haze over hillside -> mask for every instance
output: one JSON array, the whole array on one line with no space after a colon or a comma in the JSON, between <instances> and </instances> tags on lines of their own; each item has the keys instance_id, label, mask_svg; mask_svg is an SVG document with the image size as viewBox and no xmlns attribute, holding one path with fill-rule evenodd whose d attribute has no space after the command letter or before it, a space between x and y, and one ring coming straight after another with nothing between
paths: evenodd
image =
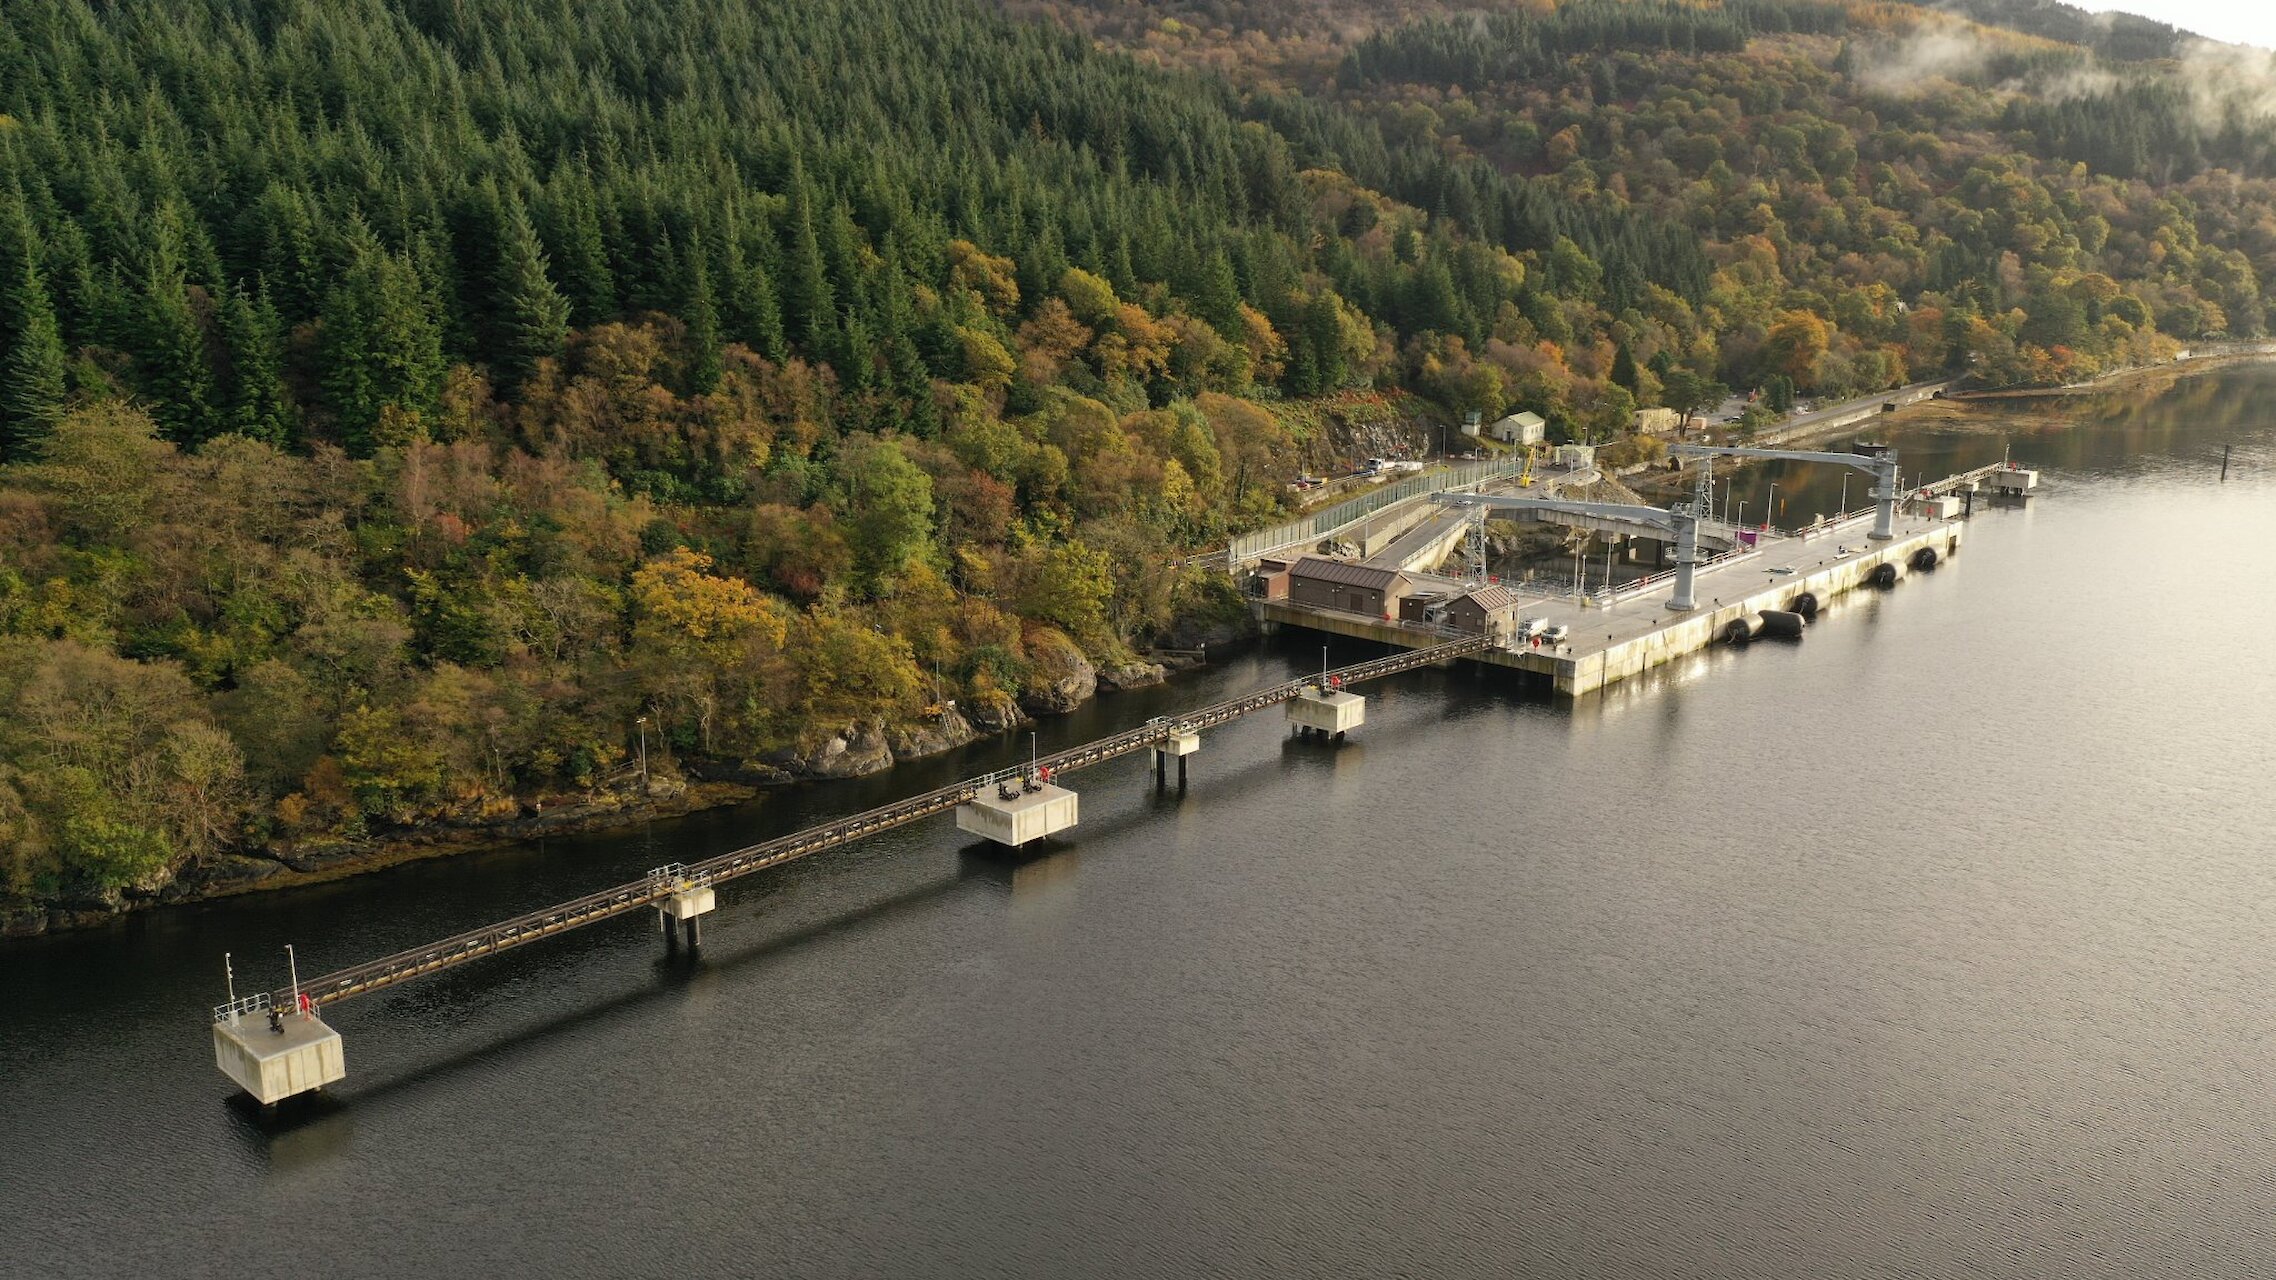
<instances>
[{"instance_id":1,"label":"haze over hillside","mask_svg":"<svg viewBox=\"0 0 2276 1280\"><path fill-rule=\"evenodd\" d=\"M1425 0L1018 0L189 0L165 6L21 0L0 40L0 533L0 892L20 901L155 887L190 859L273 841L327 840L494 811L620 770L637 716L693 771L805 765L822 741L936 724L952 699L983 728L1059 704L1183 624L1238 614L1223 585L1175 558L1285 513L1296 472L1333 461L1351 425L1537 410L1557 433L1649 456L1627 433L1639 406L1703 406L1726 388L1836 397L1954 373L1996 386L2075 380L2267 326L2260 281L2276 267L2276 76L2251 52L2033 6L1969 4L2015 30L1903 5L1776 0L1506 7L1481 17Z\"/></svg>"}]
</instances>

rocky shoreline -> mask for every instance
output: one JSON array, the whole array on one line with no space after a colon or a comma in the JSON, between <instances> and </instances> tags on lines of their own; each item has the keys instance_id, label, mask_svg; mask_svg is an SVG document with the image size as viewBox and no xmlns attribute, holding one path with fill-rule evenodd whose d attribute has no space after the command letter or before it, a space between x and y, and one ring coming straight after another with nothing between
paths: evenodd
<instances>
[{"instance_id":1,"label":"rocky shoreline","mask_svg":"<svg viewBox=\"0 0 2276 1280\"><path fill-rule=\"evenodd\" d=\"M982 707L945 709L936 719L919 723L852 722L803 745L751 762L681 761L681 774L584 792L498 802L476 815L368 837L281 842L259 849L226 852L195 861L158 883L128 888L110 895L0 908L0 939L25 938L103 925L150 908L342 879L414 861L474 851L546 836L591 833L748 801L767 787L875 775L901 763L943 753L1044 717L1068 714L1100 694L1162 684L1175 673L1205 664L1183 652L1099 669L1069 643L1040 661L1038 676L1020 696ZM1196 649L1223 649L1248 639L1247 629L1223 625L1178 637Z\"/></svg>"}]
</instances>

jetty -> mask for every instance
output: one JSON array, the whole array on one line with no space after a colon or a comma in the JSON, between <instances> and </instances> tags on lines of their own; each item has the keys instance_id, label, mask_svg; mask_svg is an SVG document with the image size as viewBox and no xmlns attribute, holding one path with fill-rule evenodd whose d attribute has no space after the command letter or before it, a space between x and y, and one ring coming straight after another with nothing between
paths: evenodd
<instances>
[{"instance_id":1,"label":"jetty","mask_svg":"<svg viewBox=\"0 0 2276 1280\"><path fill-rule=\"evenodd\" d=\"M1224 558L1267 628L1295 627L1387 645L1389 655L1295 679L691 864L671 863L625 883L302 981L289 946L287 986L238 999L228 956L229 1000L212 1011L215 1067L265 1108L346 1078L343 1038L321 1016L331 1006L636 912L651 911L667 951L701 949L703 920L717 911L724 885L893 829L951 812L958 830L1015 849L1078 827L1081 807L1068 775L1120 757L1149 752L1157 788L1174 760L1180 789L1209 729L1280 706L1293 733L1339 739L1365 725L1364 684L1403 672L1465 660L1526 673L1566 696L1582 696L1710 645L1801 633L1825 602L1857 588L1892 586L1957 554L1977 491L2023 500L2036 490L2039 474L2008 462L1901 490L1894 451L1868 446L1843 454L1679 445L1674 452L1703 460L1694 499L1664 509L1500 492L1512 481L1505 467L1474 467L1420 479L1316 517L1308 525L1235 542ZM1488 518L1543 520L1653 545L1674 567L1595 593L1535 594L1528 584L1492 582L1485 572L1483 527ZM1849 467L1874 476L1873 508L1796 531L1737 526L1710 518L1708 458L1777 458ZM1464 544L1462 575L1440 576L1422 567Z\"/></svg>"}]
</instances>

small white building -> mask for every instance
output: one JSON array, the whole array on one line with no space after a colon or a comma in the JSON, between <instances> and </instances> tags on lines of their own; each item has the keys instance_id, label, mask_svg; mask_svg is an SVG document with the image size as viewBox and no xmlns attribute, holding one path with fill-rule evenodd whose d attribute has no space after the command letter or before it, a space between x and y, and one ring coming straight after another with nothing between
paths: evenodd
<instances>
[{"instance_id":1,"label":"small white building","mask_svg":"<svg viewBox=\"0 0 2276 1280\"><path fill-rule=\"evenodd\" d=\"M1546 423L1540 415L1529 411L1510 414L1497 421L1490 430L1493 438L1504 443L1523 445L1539 444L1545 439Z\"/></svg>"},{"instance_id":2,"label":"small white building","mask_svg":"<svg viewBox=\"0 0 2276 1280\"><path fill-rule=\"evenodd\" d=\"M1580 444L1564 444L1556 447L1554 459L1557 465L1576 471L1586 470L1595 467L1595 446Z\"/></svg>"}]
</instances>

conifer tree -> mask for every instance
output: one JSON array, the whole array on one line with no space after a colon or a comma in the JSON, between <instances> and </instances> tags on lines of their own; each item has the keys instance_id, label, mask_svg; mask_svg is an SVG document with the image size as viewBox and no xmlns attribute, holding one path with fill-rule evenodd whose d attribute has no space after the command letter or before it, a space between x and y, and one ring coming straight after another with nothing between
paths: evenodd
<instances>
[{"instance_id":1,"label":"conifer tree","mask_svg":"<svg viewBox=\"0 0 2276 1280\"><path fill-rule=\"evenodd\" d=\"M499 259L495 271L497 353L503 388L517 389L542 360L559 358L567 338L570 305L549 279L545 251L523 206L515 200L504 207Z\"/></svg>"},{"instance_id":2,"label":"conifer tree","mask_svg":"<svg viewBox=\"0 0 2276 1280\"><path fill-rule=\"evenodd\" d=\"M726 279L725 304L722 308L727 337L771 359L781 360L785 347L783 320L775 286L762 260L746 249L741 236L730 233L723 238L724 275Z\"/></svg>"},{"instance_id":3,"label":"conifer tree","mask_svg":"<svg viewBox=\"0 0 2276 1280\"><path fill-rule=\"evenodd\" d=\"M802 167L794 167L790 191L788 263L784 297L787 327L809 355L825 355L831 348L837 310L816 227L812 192Z\"/></svg>"},{"instance_id":4,"label":"conifer tree","mask_svg":"<svg viewBox=\"0 0 2276 1280\"><path fill-rule=\"evenodd\" d=\"M358 227L351 237L350 260L340 282L327 294L322 321L321 382L344 443L351 452L366 457L378 444L376 433L384 409L391 405L417 414L433 411L446 367L439 327L420 277L409 261L380 247L367 229Z\"/></svg>"},{"instance_id":5,"label":"conifer tree","mask_svg":"<svg viewBox=\"0 0 2276 1280\"><path fill-rule=\"evenodd\" d=\"M542 208L551 274L570 305L570 321L581 328L603 323L615 315L617 300L609 265L605 238L589 178L580 166L556 178Z\"/></svg>"},{"instance_id":6,"label":"conifer tree","mask_svg":"<svg viewBox=\"0 0 2276 1280\"><path fill-rule=\"evenodd\" d=\"M37 269L26 262L22 276L5 295L14 329L5 359L4 394L0 394L0 461L19 462L32 458L62 415L66 397L65 353L54 312Z\"/></svg>"},{"instance_id":7,"label":"conifer tree","mask_svg":"<svg viewBox=\"0 0 2276 1280\"><path fill-rule=\"evenodd\" d=\"M1637 364L1628 345L1623 343L1617 345L1609 374L1610 381L1634 394L1638 393L1640 378Z\"/></svg>"},{"instance_id":8,"label":"conifer tree","mask_svg":"<svg viewBox=\"0 0 2276 1280\"><path fill-rule=\"evenodd\" d=\"M219 433L211 362L207 355L205 335L191 306L187 285L178 268L162 258L153 268L142 293L136 350L139 380L166 435L179 444L194 445Z\"/></svg>"},{"instance_id":9,"label":"conifer tree","mask_svg":"<svg viewBox=\"0 0 2276 1280\"><path fill-rule=\"evenodd\" d=\"M1240 312L1241 298L1229 257L1221 249L1211 253L1203 264L1197 282L1198 291L1193 300L1195 314L1228 339L1238 340L1243 332L1243 321Z\"/></svg>"},{"instance_id":10,"label":"conifer tree","mask_svg":"<svg viewBox=\"0 0 2276 1280\"><path fill-rule=\"evenodd\" d=\"M1348 375L1348 367L1344 351L1340 301L1331 293L1322 291L1311 303L1306 316L1307 335L1313 345L1322 391L1331 391L1343 385Z\"/></svg>"},{"instance_id":11,"label":"conifer tree","mask_svg":"<svg viewBox=\"0 0 2276 1280\"><path fill-rule=\"evenodd\" d=\"M716 389L722 372L718 312L699 239L686 256L687 294L684 310L688 322L687 339L689 347L688 389L692 395L706 395Z\"/></svg>"},{"instance_id":12,"label":"conifer tree","mask_svg":"<svg viewBox=\"0 0 2276 1280\"><path fill-rule=\"evenodd\" d=\"M265 287L250 299L240 286L224 296L219 313L222 341L229 357L230 371L225 426L229 430L282 448L292 440L297 415L282 376L281 321Z\"/></svg>"}]
</instances>

